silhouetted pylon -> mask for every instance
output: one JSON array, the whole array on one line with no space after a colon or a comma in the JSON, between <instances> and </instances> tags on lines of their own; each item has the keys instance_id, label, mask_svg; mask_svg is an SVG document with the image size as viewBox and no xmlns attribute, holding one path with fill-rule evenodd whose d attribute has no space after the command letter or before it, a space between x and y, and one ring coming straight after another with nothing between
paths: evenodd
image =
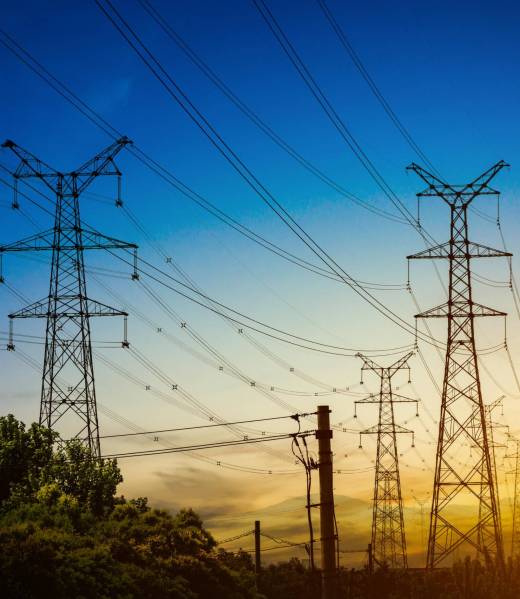
<instances>
[{"instance_id":1,"label":"silhouetted pylon","mask_svg":"<svg viewBox=\"0 0 520 599\"><path fill-rule=\"evenodd\" d=\"M450 241L407 257L411 259L446 259L449 263L449 289L447 302L420 314L415 318L448 318L448 330L437 449L427 560L427 568L434 568L459 547L471 546L487 559L494 558L503 561L502 536L492 458L489 443L485 410L481 388L473 320L477 317L507 316L503 313L473 301L471 274L471 259L478 258L510 256L510 254L469 240L467 214L469 205L478 195L498 195L497 191L490 187L490 182L507 163L500 161L467 185L450 185L415 164L409 166L428 186L418 197L439 197L450 207Z\"/></svg>"},{"instance_id":2,"label":"silhouetted pylon","mask_svg":"<svg viewBox=\"0 0 520 599\"><path fill-rule=\"evenodd\" d=\"M374 561L380 566L385 564L392 568L407 568L407 553L397 443L397 434L408 433L414 435L412 431L396 424L394 417L394 403L411 402L417 404L417 400L394 394L392 390L392 377L400 370L409 369L408 361L414 352L410 352L388 367L383 367L361 354L357 354L363 361L362 372L368 369L380 377L380 391L354 403L357 404L378 404L379 408L378 424L361 432L360 434L377 434L377 441L371 543Z\"/></svg>"},{"instance_id":3,"label":"silhouetted pylon","mask_svg":"<svg viewBox=\"0 0 520 599\"><path fill-rule=\"evenodd\" d=\"M512 522L511 545L511 556L514 558L520 558L520 439L513 439L515 450L513 454L505 456L513 460L513 469L508 473L513 475L514 479L514 483L512 505Z\"/></svg>"},{"instance_id":4,"label":"silhouetted pylon","mask_svg":"<svg viewBox=\"0 0 520 599\"><path fill-rule=\"evenodd\" d=\"M55 195L55 219L53 228L11 244L0 246L0 253L28 251L52 251L52 260L49 293L47 297L9 315L9 319L26 318L46 318L46 332L39 421L41 425L53 429L64 424L64 418L71 420L68 424L73 436L85 442L96 457L100 455L99 431L90 329L90 317L125 316L125 337L122 345L126 345L126 312L110 307L87 296L83 250L103 249L107 250L118 249L132 250L134 254L134 269L133 278L137 278L135 259L137 246L104 235L82 224L80 216L79 196L100 176L118 176L118 200L120 204L120 172L113 161L115 157L130 140L126 137L117 141L72 172L64 173L49 166L10 140L6 141L2 146L11 150L21 162L14 173L15 203L19 181L36 179ZM12 341L9 349L15 349Z\"/></svg>"}]
</instances>

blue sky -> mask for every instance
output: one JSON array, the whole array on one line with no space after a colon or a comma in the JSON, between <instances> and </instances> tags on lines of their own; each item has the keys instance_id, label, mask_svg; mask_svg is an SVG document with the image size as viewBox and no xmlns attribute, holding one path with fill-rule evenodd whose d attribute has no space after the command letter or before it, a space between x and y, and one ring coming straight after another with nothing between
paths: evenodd
<instances>
[{"instance_id":1,"label":"blue sky","mask_svg":"<svg viewBox=\"0 0 520 599\"><path fill-rule=\"evenodd\" d=\"M380 2L348 3L330 0L329 6L386 98L429 158L451 183L467 181L501 158L513 165L495 181L502 194L503 231L512 251L517 253L519 128L518 120L520 48L517 37L520 10L515 2ZM244 224L299 255L311 258L303 246L246 186L148 72L92 2L19 2L1 6L2 27L95 110L189 185ZM331 343L341 340L350 347L386 347L409 344L410 338L373 312L347 289L301 272L248 242L164 184L129 155L117 160L124 175L124 200L139 220L195 280L215 298L279 327ZM155 25L134 0L116 4L201 111L299 222L356 278L384 283L404 283L406 275L405 256L423 248L418 237L409 227L384 220L351 203L304 170L252 125ZM301 153L352 192L389 212L396 213L351 153L301 81L251 2L153 2L173 27L243 101ZM358 141L412 212L422 183L404 169L415 157L372 95L313 0L269 3L275 16ZM57 168L73 169L111 141L0 45L0 63L4 93L0 94L0 137L11 138ZM151 330L130 317L131 341L201 398L228 418L280 412L232 379L219 378L187 354L156 340ZM211 315L163 291L162 296L213 343L259 380L275 380L279 386L307 388L262 358ZM143 411L141 392L98 366L99 401L152 428L160 422L184 423L187 417L166 407ZM0 368L7 408L28 420L37 416L38 374L2 352ZM107 234L138 242L142 255L163 266L142 235L115 207L85 197L81 202L84 219ZM283 358L332 383L358 380L359 363L306 354L275 343L269 346ZM11 284L33 300L46 295L47 266L10 256L3 265ZM423 308L445 301L430 264L413 265L413 279ZM151 475L144 461L126 472L130 493L146 482L152 496L168 505L169 495L159 476ZM434 200L422 207L423 221L439 240L448 236L447 210ZM104 281L163 324L165 316L125 279ZM10 241L31 233L31 224L13 212L2 207L1 240ZM477 291L482 302L513 312L510 291L480 286ZM377 296L411 322L415 308L405 292L385 292ZM496 226L474 217L473 238L487 244L501 246ZM430 413L438 413L438 401L417 362L417 385ZM503 356L489 357L490 364L510 391L516 386ZM263 506L301 491L297 483L284 489L274 486L266 497L255 495ZM501 323L483 329L481 347L497 344L503 335ZM506 263L479 266L480 272L498 280L507 280ZM119 323L94 325L96 338L119 338ZM513 354L518 357L518 317L511 318L508 327ZM429 480L416 457L410 476L428 490ZM20 306L20 301L4 292L0 296L2 315ZM333 405L338 420L352 416L351 400ZM90 259L92 264L121 270L121 265L102 256ZM21 207L42 227L51 225L30 205ZM92 280L88 288L97 299L106 300L106 291ZM178 501L197 503L187 482ZM357 436L340 441L346 453L356 450ZM40 324L16 324L26 332L42 334ZM188 459L178 458L170 470L191 469ZM497 204L483 200L480 207L494 217ZM426 349L438 377L443 363ZM502 391L486 380L490 401ZM129 357L114 353L113 359L132 367ZM433 449L424 430L425 456ZM267 466L273 457L258 455L257 460ZM26 349L40 361L39 346ZM516 407L505 412L513 426ZM370 488L370 478L364 477L359 489ZM1 163L14 165L3 149ZM362 468L364 456L355 456L355 464ZM4 205L11 192L2 186ZM307 399L302 405L309 410L315 401ZM103 184L97 191L106 195L110 189ZM103 421L106 431L117 425ZM14 368L24 379L11 377ZM435 331L442 338L444 324Z\"/></svg>"}]
</instances>

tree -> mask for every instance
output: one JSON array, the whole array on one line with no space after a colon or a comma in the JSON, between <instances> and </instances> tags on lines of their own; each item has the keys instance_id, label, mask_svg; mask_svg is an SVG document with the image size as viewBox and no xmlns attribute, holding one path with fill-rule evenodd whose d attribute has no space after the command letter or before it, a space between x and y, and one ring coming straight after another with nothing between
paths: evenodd
<instances>
[{"instance_id":1,"label":"tree","mask_svg":"<svg viewBox=\"0 0 520 599\"><path fill-rule=\"evenodd\" d=\"M89 450L78 440L69 441L57 447L58 435L48 429L33 423L29 429L11 415L0 417L0 506L8 500L15 503L25 503L36 498L45 489L48 497L54 493L61 493L78 501L83 507L98 516L113 509L116 487L122 480L122 476L115 460L99 460L92 456Z\"/></svg>"},{"instance_id":2,"label":"tree","mask_svg":"<svg viewBox=\"0 0 520 599\"><path fill-rule=\"evenodd\" d=\"M75 597L98 599L202 599L208 597L223 599L257 599L254 571L239 566L216 551L216 542L193 510L187 509L172 515L166 511L151 508L145 498L130 500L114 495L122 478L116 461L96 459L78 440L59 445L55 434L37 425L27 428L12 416L0 418L0 582L2 599L37 599L51 596L55 599L68 599Z\"/></svg>"}]
</instances>

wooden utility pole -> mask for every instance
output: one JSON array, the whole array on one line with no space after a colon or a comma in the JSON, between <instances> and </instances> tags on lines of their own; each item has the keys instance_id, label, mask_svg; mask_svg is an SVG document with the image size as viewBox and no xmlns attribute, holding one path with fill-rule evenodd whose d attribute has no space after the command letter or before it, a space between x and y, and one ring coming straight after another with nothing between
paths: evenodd
<instances>
[{"instance_id":1,"label":"wooden utility pole","mask_svg":"<svg viewBox=\"0 0 520 599\"><path fill-rule=\"evenodd\" d=\"M254 535L255 543L255 572L257 577L259 576L261 569L261 554L260 525L260 521L255 521Z\"/></svg>"},{"instance_id":2,"label":"wooden utility pole","mask_svg":"<svg viewBox=\"0 0 520 599\"><path fill-rule=\"evenodd\" d=\"M322 582L322 599L335 599L336 593L337 578L335 545L336 537L334 518L333 476L331 443L332 433L330 427L329 406L318 406L318 429L315 434L318 441L319 455L320 507L321 558Z\"/></svg>"}]
</instances>

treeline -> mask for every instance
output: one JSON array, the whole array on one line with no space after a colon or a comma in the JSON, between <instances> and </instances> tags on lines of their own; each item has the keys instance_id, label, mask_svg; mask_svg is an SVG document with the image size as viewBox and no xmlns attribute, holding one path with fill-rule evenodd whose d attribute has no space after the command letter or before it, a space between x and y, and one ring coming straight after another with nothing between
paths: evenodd
<instances>
[{"instance_id":1,"label":"treeline","mask_svg":"<svg viewBox=\"0 0 520 599\"><path fill-rule=\"evenodd\" d=\"M145 498L127 499L115 495L122 478L116 461L96 461L80 442L70 442L58 448L54 433L36 425L27 428L12 416L0 417L0 598L5 599L31 599L35 598L80 599L319 599L319 573L314 574L299 560L266 566L257 580L250 553L230 553L218 548L211 534L192 510L183 510L173 515L166 511L151 508ZM468 560L449 570L428 573L411 571L399 572L382 569L370 576L366 570L341 570L338 599L511 599L520 597L520 563L508 563L505 572Z\"/></svg>"}]
</instances>

